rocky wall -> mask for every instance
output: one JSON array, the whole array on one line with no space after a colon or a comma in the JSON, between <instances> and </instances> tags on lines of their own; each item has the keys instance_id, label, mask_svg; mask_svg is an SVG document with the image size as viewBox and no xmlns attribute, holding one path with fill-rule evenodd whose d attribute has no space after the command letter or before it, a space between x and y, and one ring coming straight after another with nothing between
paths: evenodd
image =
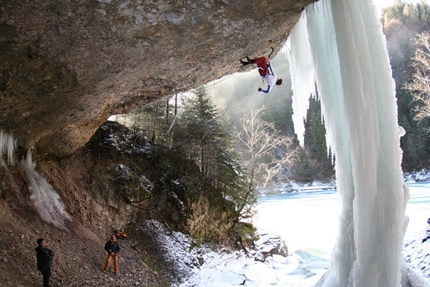
<instances>
[{"instance_id":1,"label":"rocky wall","mask_svg":"<svg viewBox=\"0 0 430 287\"><path fill-rule=\"evenodd\" d=\"M243 70L238 60L246 56L256 56L267 54L272 45L278 51L299 18L301 11L315 0L191 0L187 1L97 0L58 1L54 0L3 0L0 4L0 129L16 135L19 145L25 149L35 146L35 151L59 157L68 156L88 141L97 129L110 115L127 112L134 108L173 94L195 88L226 75Z\"/></svg>"}]
</instances>

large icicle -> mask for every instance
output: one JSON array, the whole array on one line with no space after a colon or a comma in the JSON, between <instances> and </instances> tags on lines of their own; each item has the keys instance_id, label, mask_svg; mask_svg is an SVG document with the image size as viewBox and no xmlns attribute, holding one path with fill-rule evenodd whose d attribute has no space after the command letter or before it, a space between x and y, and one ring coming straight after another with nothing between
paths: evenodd
<instances>
[{"instance_id":1,"label":"large icicle","mask_svg":"<svg viewBox=\"0 0 430 287\"><path fill-rule=\"evenodd\" d=\"M307 13L309 16L308 24L313 43L312 50L313 57L316 68L316 77L317 85L321 99L321 103L322 113L325 119L327 134L326 138L328 144L334 152L336 156L336 168L337 188L341 196L342 202L342 211L339 219L340 223L339 234L343 236L342 240L338 240L337 244L333 253L334 261L332 275L336 280L339 286L345 286L356 259L356 252L354 244L354 239L355 233L353 225L354 219L353 205L354 195L354 189L352 171L350 167L352 166L351 151L347 121L343 119L347 114L342 83L342 74L336 42L336 37L334 29L333 16L329 4L325 5L314 5L309 7Z\"/></svg>"},{"instance_id":2,"label":"large icicle","mask_svg":"<svg viewBox=\"0 0 430 287\"><path fill-rule=\"evenodd\" d=\"M336 157L336 170L337 186L343 206L340 218L340 230L337 243L333 251L332 261L332 269L320 286L370 286L387 287L400 286L405 203L408 199L408 192L404 185L401 168L400 130L397 124L397 109L395 97L395 88L383 33L372 0L325 0L306 8L309 39L314 68L309 69L307 73L315 73L316 80L327 130L327 139ZM292 70L296 77L301 76L301 70ZM296 44L292 38L291 46Z\"/></svg>"},{"instance_id":3,"label":"large icicle","mask_svg":"<svg viewBox=\"0 0 430 287\"><path fill-rule=\"evenodd\" d=\"M291 33L290 37L287 39L285 52L290 64L292 87L294 93L292 98L293 108L293 120L296 134L300 144L303 148L304 142L304 133L305 131L304 122L309 104L309 96L315 96L315 82L312 59L310 56L310 49L306 25L306 14L302 13L300 21L296 25Z\"/></svg>"}]
</instances>

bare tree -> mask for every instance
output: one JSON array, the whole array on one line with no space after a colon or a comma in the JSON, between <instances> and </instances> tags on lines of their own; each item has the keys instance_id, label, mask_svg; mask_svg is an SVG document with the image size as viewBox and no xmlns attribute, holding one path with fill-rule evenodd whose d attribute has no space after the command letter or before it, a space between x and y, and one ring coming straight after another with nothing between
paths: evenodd
<instances>
[{"instance_id":1,"label":"bare tree","mask_svg":"<svg viewBox=\"0 0 430 287\"><path fill-rule=\"evenodd\" d=\"M430 48L430 36L429 32L424 32L419 34L416 42L419 48L417 49L413 58L412 66L415 71L412 76L413 77L412 82L405 85L405 89L410 90L414 99L417 104L415 108L417 112L415 119L420 120L430 117Z\"/></svg>"},{"instance_id":2,"label":"bare tree","mask_svg":"<svg viewBox=\"0 0 430 287\"><path fill-rule=\"evenodd\" d=\"M282 135L280 131L275 129L274 124L264 121L260 117L260 113L265 109L263 108L256 110L252 110L248 116L245 116L241 123L241 130L238 135L239 140L244 147L243 153L244 165L249 174L249 179L246 192L243 197L242 204L239 209L243 213L249 213L252 206L258 198L256 188L257 182L261 182L265 187L269 181L275 177L284 166L291 162L297 157L297 153L293 146L293 138Z\"/></svg>"}]
</instances>

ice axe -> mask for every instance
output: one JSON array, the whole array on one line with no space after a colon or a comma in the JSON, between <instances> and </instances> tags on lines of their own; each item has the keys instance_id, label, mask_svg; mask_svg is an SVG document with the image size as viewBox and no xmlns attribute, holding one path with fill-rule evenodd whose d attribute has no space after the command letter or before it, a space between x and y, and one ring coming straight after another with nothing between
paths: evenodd
<instances>
[{"instance_id":1,"label":"ice axe","mask_svg":"<svg viewBox=\"0 0 430 287\"><path fill-rule=\"evenodd\" d=\"M269 55L268 56L269 59L274 51L274 48L272 47L271 46L271 51Z\"/></svg>"}]
</instances>

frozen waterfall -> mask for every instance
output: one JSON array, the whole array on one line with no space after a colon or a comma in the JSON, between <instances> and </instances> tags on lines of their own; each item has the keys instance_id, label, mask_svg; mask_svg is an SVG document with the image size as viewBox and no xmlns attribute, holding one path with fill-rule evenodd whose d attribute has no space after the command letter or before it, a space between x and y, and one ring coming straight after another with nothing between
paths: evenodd
<instances>
[{"instance_id":1,"label":"frozen waterfall","mask_svg":"<svg viewBox=\"0 0 430 287\"><path fill-rule=\"evenodd\" d=\"M51 223L60 228L67 229L65 225L65 221L71 221L71 216L67 213L66 208L59 195L42 175L35 170L35 164L32 160L31 150L28 150L26 158L22 160L22 165L26 173L28 182L28 188L31 194L30 199L44 221ZM14 153L17 146L17 141L13 135L4 132L0 129L0 168L3 168L6 172L7 176L16 190L20 190L18 186L15 182L13 176L8 168L8 164L13 166L14 162ZM3 155L7 155L7 163L2 159Z\"/></svg>"},{"instance_id":2,"label":"frozen waterfall","mask_svg":"<svg viewBox=\"0 0 430 287\"><path fill-rule=\"evenodd\" d=\"M30 199L44 221L53 224L59 228L67 230L65 223L67 221L71 221L71 216L67 213L66 208L59 195L42 175L35 170L35 164L32 159L31 150L28 150L26 158L22 160L22 164L26 173L28 181L28 187L31 194Z\"/></svg>"},{"instance_id":3,"label":"frozen waterfall","mask_svg":"<svg viewBox=\"0 0 430 287\"><path fill-rule=\"evenodd\" d=\"M308 80L314 78L321 103L323 115L327 130L327 141L336 158L337 188L341 198L342 204L338 239L332 254L332 268L324 277L319 286L329 286L386 287L401 286L402 248L403 236L407 221L404 214L409 195L402 178L400 139L404 132L397 124L397 107L395 95L395 85L391 75L391 69L384 35L372 0L324 0L308 6L302 15L301 22L292 33L288 42L288 57L290 61L295 99L308 99L310 94L315 94L314 83ZM295 118L296 132L302 132L303 120L307 107L295 100ZM302 86L307 83L308 90Z\"/></svg>"}]
</instances>

